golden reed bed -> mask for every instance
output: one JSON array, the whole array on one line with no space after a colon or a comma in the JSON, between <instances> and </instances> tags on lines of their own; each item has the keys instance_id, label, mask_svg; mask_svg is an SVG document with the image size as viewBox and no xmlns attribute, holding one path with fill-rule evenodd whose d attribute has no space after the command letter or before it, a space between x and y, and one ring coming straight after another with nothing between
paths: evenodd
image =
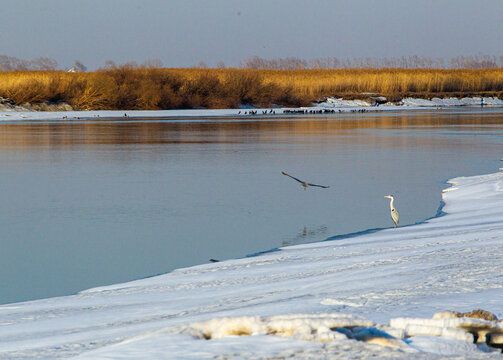
<instances>
[{"instance_id":1,"label":"golden reed bed","mask_svg":"<svg viewBox=\"0 0 503 360\"><path fill-rule=\"evenodd\" d=\"M393 100L409 96L427 98L435 96L442 97L454 96L458 97L479 95L503 97L503 68L467 70L407 69L352 69L330 70L261 70L239 69L205 69L195 68L173 69L156 68L146 69L133 69L123 66L115 69L83 73L71 73L59 71L24 71L0 72L0 96L11 100L16 104L43 102L65 102L80 110L117 109L227 108L234 108L241 105L268 106L275 104L285 106L307 105L313 101L326 96L344 97L349 99L365 97L362 93L377 93Z\"/></svg>"}]
</instances>

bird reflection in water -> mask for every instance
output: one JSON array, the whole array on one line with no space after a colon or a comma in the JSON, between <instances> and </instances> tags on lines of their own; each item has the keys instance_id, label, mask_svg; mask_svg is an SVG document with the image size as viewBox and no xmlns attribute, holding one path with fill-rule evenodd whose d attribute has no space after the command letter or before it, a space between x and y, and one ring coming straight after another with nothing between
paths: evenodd
<instances>
[{"instance_id":1,"label":"bird reflection in water","mask_svg":"<svg viewBox=\"0 0 503 360\"><path fill-rule=\"evenodd\" d=\"M287 237L282 241L282 245L285 246L306 243L314 241L319 241L322 235L326 235L328 231L328 227L325 225L321 225L319 226L314 226L312 227L304 226L296 235Z\"/></svg>"}]
</instances>

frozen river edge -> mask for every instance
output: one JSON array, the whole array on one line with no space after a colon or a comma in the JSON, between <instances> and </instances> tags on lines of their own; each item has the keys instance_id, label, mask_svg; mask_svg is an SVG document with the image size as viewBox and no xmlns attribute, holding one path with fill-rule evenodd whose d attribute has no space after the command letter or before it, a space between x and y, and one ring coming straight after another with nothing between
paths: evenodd
<instances>
[{"instance_id":1,"label":"frozen river edge","mask_svg":"<svg viewBox=\"0 0 503 360\"><path fill-rule=\"evenodd\" d=\"M333 98L327 98L323 101L310 107L292 108L254 108L232 109L199 109L177 110L106 110L84 111L27 111L21 107L0 107L0 121L31 120L40 121L107 119L122 119L126 118L136 119L176 118L178 120L188 120L192 118L233 117L239 116L244 118L253 117L257 115L270 117L276 115L338 113L398 111L427 110L452 109L465 109L503 107L503 100L495 97L472 97L468 98L448 98L444 99L434 98L430 100L414 98L406 98L397 103L386 103L381 105L363 100L348 100Z\"/></svg>"},{"instance_id":2,"label":"frozen river edge","mask_svg":"<svg viewBox=\"0 0 503 360\"><path fill-rule=\"evenodd\" d=\"M468 358L501 358L501 352L488 352L479 330L501 333L502 322L466 319L431 319L435 313L447 310L466 312L481 308L503 317L503 283L500 278L503 256L503 171L493 174L457 178L448 182L453 185L443 193L445 216L434 218L417 225L385 230L350 238L288 247L259 256L179 269L167 274L145 279L87 290L75 295L0 306L0 358L50 358L75 357L82 359L173 358L179 359L230 358L339 358L363 358L375 356L390 358L441 358L453 356Z\"/></svg>"}]
</instances>

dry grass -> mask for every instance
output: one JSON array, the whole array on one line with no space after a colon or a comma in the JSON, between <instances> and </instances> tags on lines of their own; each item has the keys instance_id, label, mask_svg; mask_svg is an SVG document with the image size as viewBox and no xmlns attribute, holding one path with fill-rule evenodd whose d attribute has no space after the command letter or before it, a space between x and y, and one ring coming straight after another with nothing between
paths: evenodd
<instances>
[{"instance_id":1,"label":"dry grass","mask_svg":"<svg viewBox=\"0 0 503 360\"><path fill-rule=\"evenodd\" d=\"M306 105L315 100L327 96L350 98L362 97L362 93L368 92L377 93L394 100L407 96L427 97L466 96L480 95L501 97L503 93L503 69L447 70L416 69L412 70L398 69L287 70L213 69L134 69L123 66L115 69L84 73L70 73L58 71L32 71L0 72L0 96L11 99L17 104L40 102L67 102L75 108L84 110L99 109L162 109L185 108L230 108L242 105L267 106L274 104L286 106Z\"/></svg>"},{"instance_id":2,"label":"dry grass","mask_svg":"<svg viewBox=\"0 0 503 360\"><path fill-rule=\"evenodd\" d=\"M281 71L264 76L279 85L287 84L292 86L294 93L301 97L314 99L325 96L336 96L350 98L361 97L362 93L371 92L383 95L393 100L407 96L429 97L434 96L464 96L480 94L486 94L501 95L503 91L503 69L465 70L426 70L384 69L380 70L370 69L351 69L349 70L315 70L293 71Z\"/></svg>"}]
</instances>

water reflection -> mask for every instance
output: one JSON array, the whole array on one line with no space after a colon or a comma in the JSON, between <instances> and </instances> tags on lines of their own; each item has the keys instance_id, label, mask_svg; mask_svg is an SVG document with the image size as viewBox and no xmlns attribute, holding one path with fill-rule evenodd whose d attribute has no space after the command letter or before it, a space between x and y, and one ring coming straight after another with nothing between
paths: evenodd
<instances>
[{"instance_id":1,"label":"water reflection","mask_svg":"<svg viewBox=\"0 0 503 360\"><path fill-rule=\"evenodd\" d=\"M317 225L313 226L305 226L293 236L287 237L282 241L282 245L286 246L310 242L314 241L318 239L327 237L328 231L328 226L324 225Z\"/></svg>"},{"instance_id":2,"label":"water reflection","mask_svg":"<svg viewBox=\"0 0 503 360\"><path fill-rule=\"evenodd\" d=\"M315 117L294 117L284 116L272 118L262 117L258 120L228 119L209 118L205 119L193 119L187 122L183 121L140 119L128 121L120 120L106 120L42 122L38 121L24 122L2 122L0 136L0 147L61 147L88 144L195 144L218 143L240 143L261 140L266 141L272 138L276 141L286 138L290 141L291 136L305 136L307 141L318 141L320 137L344 135L355 130L378 129L403 129L434 130L440 127L449 127L449 131L480 131L481 126L487 131L501 131L501 114L497 112L466 112L456 113L427 111L423 112L382 113L322 115Z\"/></svg>"},{"instance_id":3,"label":"water reflection","mask_svg":"<svg viewBox=\"0 0 503 360\"><path fill-rule=\"evenodd\" d=\"M73 293L81 289L139 278L194 264L243 256L277 247L321 240L338 235L372 228L391 227L388 205L382 196L393 192L403 226L435 215L446 178L496 171L500 165L503 125L501 110L463 112L425 112L327 115L296 117L262 117L255 119L192 119L188 122L170 119L128 121L6 122L0 124L0 186L2 197L0 204L0 226L2 230L0 260L1 303ZM281 174L282 169L303 179L330 185L329 189L303 189Z\"/></svg>"}]
</instances>

